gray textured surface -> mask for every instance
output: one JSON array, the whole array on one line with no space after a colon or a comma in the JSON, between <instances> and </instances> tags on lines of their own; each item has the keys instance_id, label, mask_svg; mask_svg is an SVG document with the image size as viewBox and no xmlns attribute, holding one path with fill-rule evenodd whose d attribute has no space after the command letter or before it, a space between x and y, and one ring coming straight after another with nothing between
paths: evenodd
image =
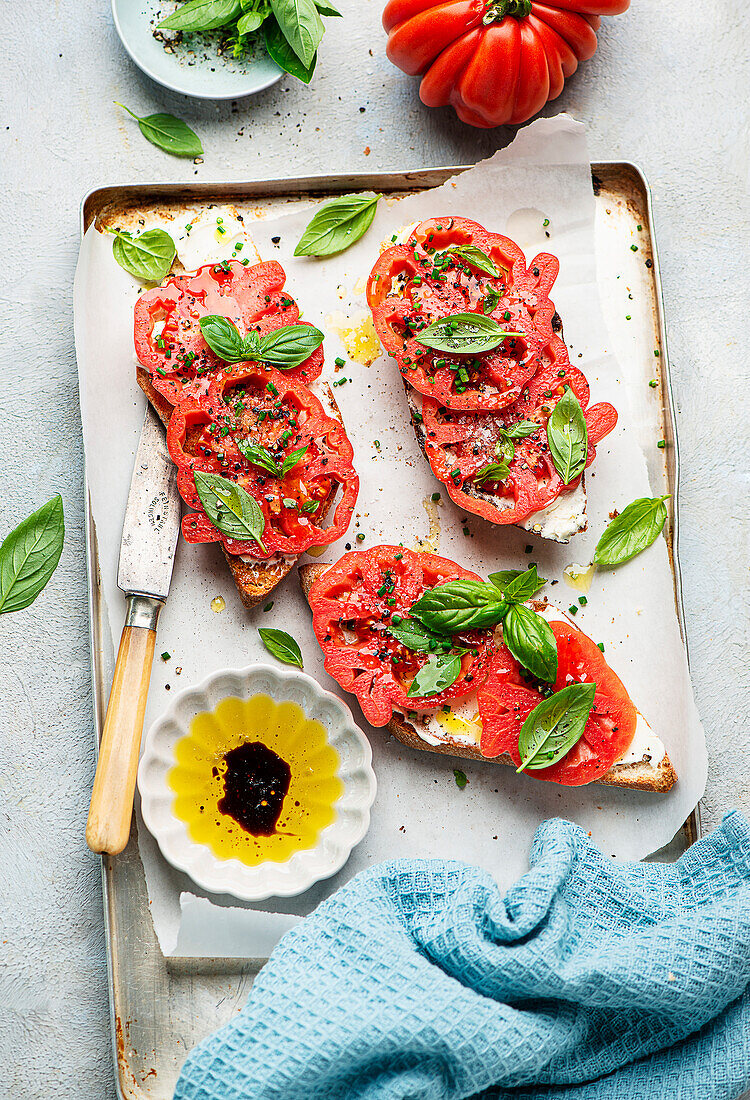
<instances>
[{"instance_id":1,"label":"gray textured surface","mask_svg":"<svg viewBox=\"0 0 750 1100\"><path fill-rule=\"evenodd\" d=\"M29 1L21 7L2 4L0 23L3 39L0 236L4 267L0 408L6 435L0 526L3 532L57 490L64 496L68 533L60 568L34 608L0 620L0 1005L0 1070L3 1094L29 1100L55 1095L96 1100L113 1097L98 863L84 847L83 833L93 762L84 571L82 458L71 313L72 279L78 243L78 204L91 185L113 181L227 178L412 167L477 160L511 139L510 131L477 132L459 125L449 112L422 109L412 83L384 60L379 0L340 0L347 19L329 23L317 77L308 89L288 79L255 99L233 104L193 106L142 78L121 49L104 0ZM549 113L564 107L589 125L592 157L633 159L643 166L654 191L682 456L682 563L693 680L709 743L710 773L704 816L710 827L730 804L750 809L750 768L747 763L748 649L748 560L747 362L750 232L748 220L750 11L727 0L692 6L681 0L638 0L632 11L605 26L596 58L583 67ZM162 155L111 104L117 98L143 113L163 109L178 113L198 129L208 153L200 167Z\"/></svg>"}]
</instances>

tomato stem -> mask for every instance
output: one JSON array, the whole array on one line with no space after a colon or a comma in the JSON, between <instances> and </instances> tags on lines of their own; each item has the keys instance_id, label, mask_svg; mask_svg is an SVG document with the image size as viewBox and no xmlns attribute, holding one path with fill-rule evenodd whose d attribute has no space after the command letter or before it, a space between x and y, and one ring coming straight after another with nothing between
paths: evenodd
<instances>
[{"instance_id":1,"label":"tomato stem","mask_svg":"<svg viewBox=\"0 0 750 1100\"><path fill-rule=\"evenodd\" d=\"M525 18L531 14L532 6L531 0L492 0L487 5L483 20L484 25L502 21L506 16L518 19Z\"/></svg>"}]
</instances>

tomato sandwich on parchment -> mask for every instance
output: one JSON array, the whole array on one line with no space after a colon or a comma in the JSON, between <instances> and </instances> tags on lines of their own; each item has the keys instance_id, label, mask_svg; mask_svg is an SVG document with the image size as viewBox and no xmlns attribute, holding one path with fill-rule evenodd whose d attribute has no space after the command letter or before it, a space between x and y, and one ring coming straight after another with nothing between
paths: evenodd
<instances>
[{"instance_id":1,"label":"tomato sandwich on parchment","mask_svg":"<svg viewBox=\"0 0 750 1100\"><path fill-rule=\"evenodd\" d=\"M244 605L253 608L286 576L301 553L315 545L327 545L343 535L349 524L360 484L352 463L353 451L329 386L318 381L323 363L322 332L300 320L297 304L285 290L285 272L278 262L262 262L246 232L233 235L230 258L198 266L196 271L169 275L161 285L140 295L135 307L134 331L138 382L166 426L169 452L177 466L179 491L192 510L183 518L182 531L188 543L220 542ZM227 207L201 213L192 231L197 237L207 223L212 235L229 232Z\"/></svg>"},{"instance_id":2,"label":"tomato sandwich on parchment","mask_svg":"<svg viewBox=\"0 0 750 1100\"><path fill-rule=\"evenodd\" d=\"M345 554L336 564L303 565L299 574L312 611L314 632L324 654L326 671L346 690L355 695L368 722L386 728L409 747L477 760L498 760L534 778L574 786L595 782L653 792L669 791L677 779L664 745L639 712L601 650L567 615L537 596L544 585L535 568L492 574L487 581L442 556L385 545Z\"/></svg>"},{"instance_id":3,"label":"tomato sandwich on parchment","mask_svg":"<svg viewBox=\"0 0 750 1100\"><path fill-rule=\"evenodd\" d=\"M415 433L433 472L459 507L499 525L515 524L552 541L565 542L587 526L584 470L594 461L597 445L615 426L618 414L608 402L589 405L589 386L582 372L571 365L562 334L562 323L549 296L560 267L556 257L541 253L527 266L523 251L511 240L465 218L445 217L427 220L398 234L377 260L368 280L367 296L377 334L402 373Z\"/></svg>"}]
</instances>

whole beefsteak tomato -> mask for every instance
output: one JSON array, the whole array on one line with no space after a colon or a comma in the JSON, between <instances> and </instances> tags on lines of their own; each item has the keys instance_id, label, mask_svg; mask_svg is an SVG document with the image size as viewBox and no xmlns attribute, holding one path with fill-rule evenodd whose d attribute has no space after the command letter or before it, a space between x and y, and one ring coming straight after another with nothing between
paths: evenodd
<instances>
[{"instance_id":1,"label":"whole beefsteak tomato","mask_svg":"<svg viewBox=\"0 0 750 1100\"><path fill-rule=\"evenodd\" d=\"M382 22L388 35L387 55L394 64L410 75L422 75L420 97L427 106L452 105L463 122L483 128L524 122L561 93L566 78L576 71L579 61L590 59L596 49L600 16L621 14L628 8L630 0L553 0L547 4L531 0L388 0Z\"/></svg>"}]
</instances>

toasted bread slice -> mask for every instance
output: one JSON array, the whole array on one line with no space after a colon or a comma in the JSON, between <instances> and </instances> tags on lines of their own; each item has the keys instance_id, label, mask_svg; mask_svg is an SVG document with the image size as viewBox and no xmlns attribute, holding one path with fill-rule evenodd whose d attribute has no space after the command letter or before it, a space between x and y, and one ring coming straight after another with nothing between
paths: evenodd
<instances>
[{"instance_id":1,"label":"toasted bread slice","mask_svg":"<svg viewBox=\"0 0 750 1100\"><path fill-rule=\"evenodd\" d=\"M247 609L251 609L263 601L289 573L299 557L278 555L266 560L245 560L240 556L232 554L223 548L225 557L242 602ZM166 427L172 412L172 405L153 387L149 372L138 363L136 380ZM341 422L341 415L328 383L322 383L320 396L328 414Z\"/></svg>"},{"instance_id":2,"label":"toasted bread slice","mask_svg":"<svg viewBox=\"0 0 750 1100\"><path fill-rule=\"evenodd\" d=\"M658 793L669 791L677 780L677 775L666 753L655 767L647 756L641 761L615 765L603 776L595 782L637 790ZM411 748L478 761L490 761L480 753L479 747L456 740L446 733L439 743L427 742L419 733L415 725L402 715L395 713L386 728L397 739ZM328 564L317 563L300 566L299 572L303 590L308 598L313 582L329 568ZM513 765L513 761L507 753L497 757L491 758L491 762Z\"/></svg>"}]
</instances>

